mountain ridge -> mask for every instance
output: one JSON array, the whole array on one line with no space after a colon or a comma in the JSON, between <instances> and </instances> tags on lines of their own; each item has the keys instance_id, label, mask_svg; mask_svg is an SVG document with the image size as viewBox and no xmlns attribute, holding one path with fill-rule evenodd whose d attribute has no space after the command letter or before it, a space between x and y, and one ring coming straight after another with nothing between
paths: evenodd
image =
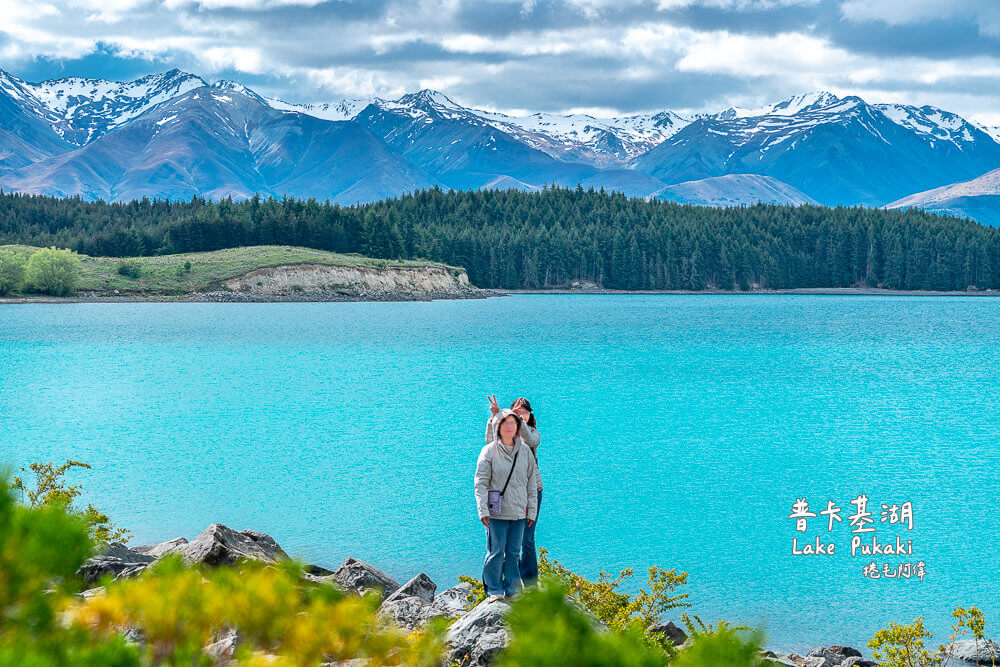
<instances>
[{"instance_id":1,"label":"mountain ridge","mask_svg":"<svg viewBox=\"0 0 1000 667\"><path fill-rule=\"evenodd\" d=\"M126 82L68 77L31 84L0 69L0 187L30 192L122 201L143 196L245 198L254 193L311 197L346 203L369 201L435 185L453 189L504 188L535 190L549 184L603 188L645 198L695 180L712 190L711 200L752 203L745 198L762 195L827 204L885 206L915 194L978 177L1000 167L1000 143L993 132L939 107L868 103L860 98L816 90L753 109L733 107L718 112L687 116L668 110L612 118L538 112L516 116L463 106L442 92L424 88L393 100L359 97L322 104L296 104L262 95L237 81L212 81L175 69Z\"/></svg>"}]
</instances>

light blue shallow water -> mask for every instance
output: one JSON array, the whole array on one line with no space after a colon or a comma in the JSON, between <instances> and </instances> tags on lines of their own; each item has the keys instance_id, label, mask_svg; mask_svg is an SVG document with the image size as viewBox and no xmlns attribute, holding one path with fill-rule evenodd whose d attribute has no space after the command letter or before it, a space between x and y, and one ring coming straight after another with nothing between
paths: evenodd
<instances>
[{"instance_id":1,"label":"light blue shallow water","mask_svg":"<svg viewBox=\"0 0 1000 667\"><path fill-rule=\"evenodd\" d=\"M997 490L1000 301L986 298L782 296L524 296L475 301L416 303L257 304L89 304L0 306L0 458L15 463L73 458L95 466L76 476L90 499L144 543L197 534L212 521L269 532L289 552L332 569L348 555L371 561L402 580L425 570L443 589L459 574L479 574L485 543L472 498L472 475L488 411L487 394L530 397L539 421L545 492L537 539L561 561L584 574L657 564L689 572L692 610L706 619L764 623L774 648L796 650L827 642L860 647L880 626L923 616L939 641L945 638L949 612L957 605L980 605L995 629L1000 621ZM869 558L848 556L851 526L812 519L801 543L818 535L837 544L835 556L792 556L791 504L804 495L816 511L834 499L847 517L862 492L870 498L880 542L913 539L913 557L877 557L877 562L926 562L926 580L868 580L861 573ZM912 532L878 521L880 503L913 501L915 518Z\"/></svg>"}]
</instances>

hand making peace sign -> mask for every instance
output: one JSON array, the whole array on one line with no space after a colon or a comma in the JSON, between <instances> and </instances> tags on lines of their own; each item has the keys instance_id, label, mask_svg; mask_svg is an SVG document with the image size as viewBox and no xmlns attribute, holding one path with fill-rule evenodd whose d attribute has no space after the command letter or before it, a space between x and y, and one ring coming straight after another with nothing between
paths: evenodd
<instances>
[{"instance_id":1,"label":"hand making peace sign","mask_svg":"<svg viewBox=\"0 0 1000 667\"><path fill-rule=\"evenodd\" d=\"M490 409L492 414L495 415L499 413L500 411L495 395L489 396L488 394L488 399L490 403Z\"/></svg>"}]
</instances>

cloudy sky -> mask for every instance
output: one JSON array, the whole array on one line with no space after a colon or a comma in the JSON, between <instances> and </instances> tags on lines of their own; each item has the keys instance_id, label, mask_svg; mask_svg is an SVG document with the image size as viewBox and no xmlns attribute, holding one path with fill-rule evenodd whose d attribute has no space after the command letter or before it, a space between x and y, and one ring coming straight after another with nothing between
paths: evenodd
<instances>
[{"instance_id":1,"label":"cloudy sky","mask_svg":"<svg viewBox=\"0 0 1000 667\"><path fill-rule=\"evenodd\" d=\"M731 105L756 106L815 89L862 96L869 101L932 104L988 124L1000 124L1000 3L996 0L615 0L329 0L0 0L0 68L31 81L71 75L123 80L176 67L211 80L229 78L290 102L334 101L346 97L392 97L422 88L434 88L469 106L504 111L583 111L605 115L667 109L685 112L718 110Z\"/></svg>"}]
</instances>

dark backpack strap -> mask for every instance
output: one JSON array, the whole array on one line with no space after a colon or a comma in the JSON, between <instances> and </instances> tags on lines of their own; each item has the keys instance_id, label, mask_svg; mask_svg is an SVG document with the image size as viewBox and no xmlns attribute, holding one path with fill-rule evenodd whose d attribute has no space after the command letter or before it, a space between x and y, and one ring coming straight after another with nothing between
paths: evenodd
<instances>
[{"instance_id":1,"label":"dark backpack strap","mask_svg":"<svg viewBox=\"0 0 1000 667\"><path fill-rule=\"evenodd\" d=\"M519 453L519 449L514 455L514 459L506 481L502 491L500 493L501 496L503 496L509 484L514 469L516 465L517 458Z\"/></svg>"}]
</instances>

